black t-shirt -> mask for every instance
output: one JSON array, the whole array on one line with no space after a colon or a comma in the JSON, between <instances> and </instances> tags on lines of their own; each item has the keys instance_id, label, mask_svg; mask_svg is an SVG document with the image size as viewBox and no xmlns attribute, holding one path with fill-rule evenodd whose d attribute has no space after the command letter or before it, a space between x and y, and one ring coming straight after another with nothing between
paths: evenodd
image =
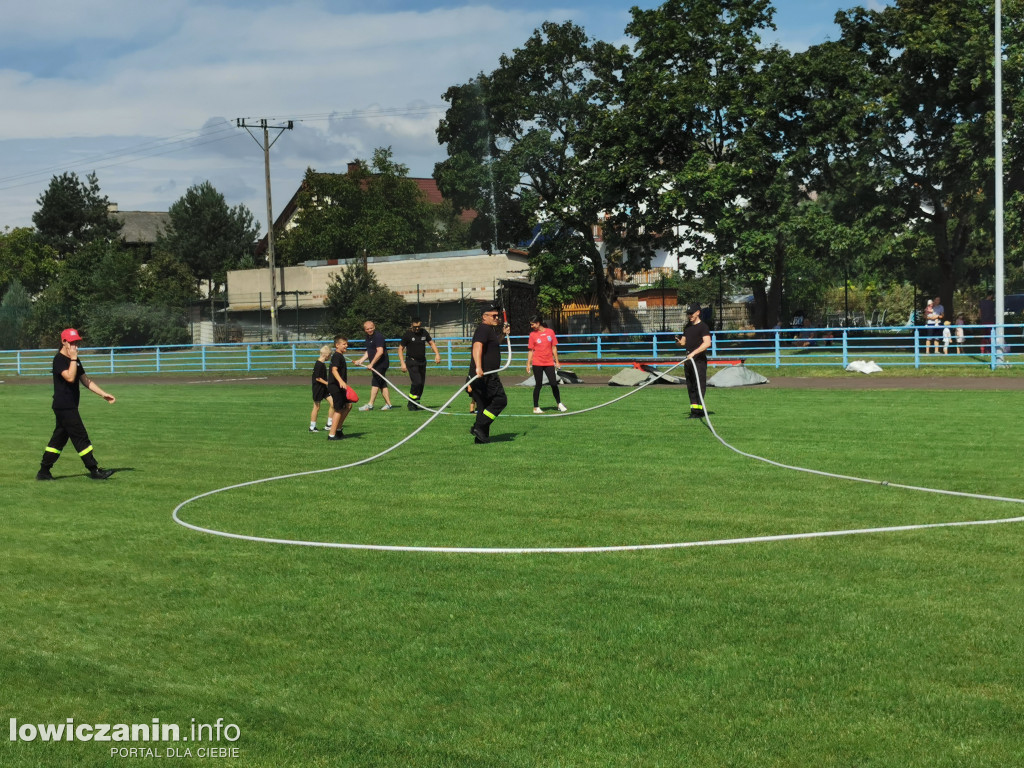
<instances>
[{"instance_id":1,"label":"black t-shirt","mask_svg":"<svg viewBox=\"0 0 1024 768\"><path fill-rule=\"evenodd\" d=\"M329 383L327 367L323 361L317 360L314 365L314 368L312 374L312 384L323 386L319 379L325 380Z\"/></svg>"},{"instance_id":2,"label":"black t-shirt","mask_svg":"<svg viewBox=\"0 0 1024 768\"><path fill-rule=\"evenodd\" d=\"M347 382L347 362L343 354L339 352L334 352L331 357L330 364L331 369L337 369L342 380ZM341 388L332 372L326 377L329 383L329 387L337 389Z\"/></svg>"},{"instance_id":3,"label":"black t-shirt","mask_svg":"<svg viewBox=\"0 0 1024 768\"><path fill-rule=\"evenodd\" d=\"M693 351L700 347L705 336L710 336L710 330L706 323L699 321L696 323L691 323L686 326L683 332L685 347L688 353ZM695 359L706 360L706 351L695 356Z\"/></svg>"},{"instance_id":4,"label":"black t-shirt","mask_svg":"<svg viewBox=\"0 0 1024 768\"><path fill-rule=\"evenodd\" d=\"M405 354L407 358L421 362L425 362L426 358L426 344L433 340L430 335L426 330L421 328L419 332L414 332L410 329L402 336L401 345L405 350Z\"/></svg>"},{"instance_id":5,"label":"black t-shirt","mask_svg":"<svg viewBox=\"0 0 1024 768\"><path fill-rule=\"evenodd\" d=\"M383 335L378 331L374 331L372 335L367 338L366 344L367 362L379 371L389 366L389 359ZM375 365L372 361L378 348L382 349L383 353Z\"/></svg>"},{"instance_id":6,"label":"black t-shirt","mask_svg":"<svg viewBox=\"0 0 1024 768\"><path fill-rule=\"evenodd\" d=\"M80 380L86 370L79 359L77 368L76 376L73 382L68 382L63 378L62 373L70 368L72 360L59 351L55 356L52 367L54 390L52 408L57 409L70 409L79 407L80 397Z\"/></svg>"},{"instance_id":7,"label":"black t-shirt","mask_svg":"<svg viewBox=\"0 0 1024 768\"><path fill-rule=\"evenodd\" d=\"M501 364L501 337L496 326L480 324L475 331L472 341L473 345L478 342L483 345L481 359L483 372L493 371L499 368ZM476 374L475 366L471 356L470 371L472 375Z\"/></svg>"}]
</instances>

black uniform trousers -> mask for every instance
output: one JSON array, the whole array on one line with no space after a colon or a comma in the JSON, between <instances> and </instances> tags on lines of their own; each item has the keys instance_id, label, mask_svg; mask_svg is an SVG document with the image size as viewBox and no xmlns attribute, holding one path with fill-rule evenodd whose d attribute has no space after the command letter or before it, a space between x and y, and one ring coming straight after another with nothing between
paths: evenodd
<instances>
[{"instance_id":1,"label":"black uniform trousers","mask_svg":"<svg viewBox=\"0 0 1024 768\"><path fill-rule=\"evenodd\" d=\"M421 398L424 389L426 366L426 360L417 360L406 358L406 365L411 384L410 389L410 398L417 401Z\"/></svg>"},{"instance_id":2,"label":"black uniform trousers","mask_svg":"<svg viewBox=\"0 0 1024 768\"><path fill-rule=\"evenodd\" d=\"M45 451L41 463L42 468L49 469L55 464L66 444L70 440L87 468L91 470L97 467L98 463L93 454L93 448L85 427L77 408L63 409L55 409L56 426Z\"/></svg>"},{"instance_id":3,"label":"black uniform trousers","mask_svg":"<svg viewBox=\"0 0 1024 768\"><path fill-rule=\"evenodd\" d=\"M707 388L707 359L698 357L684 363L685 378L691 407L691 411L698 411L703 412L702 399L706 394ZM694 362L696 366L696 374L694 370Z\"/></svg>"},{"instance_id":4,"label":"black uniform trousers","mask_svg":"<svg viewBox=\"0 0 1024 768\"><path fill-rule=\"evenodd\" d=\"M498 374L488 374L470 384L473 390L471 394L477 406L475 425L483 428L486 434L489 430L491 424L507 405L508 401L504 388Z\"/></svg>"}]
</instances>

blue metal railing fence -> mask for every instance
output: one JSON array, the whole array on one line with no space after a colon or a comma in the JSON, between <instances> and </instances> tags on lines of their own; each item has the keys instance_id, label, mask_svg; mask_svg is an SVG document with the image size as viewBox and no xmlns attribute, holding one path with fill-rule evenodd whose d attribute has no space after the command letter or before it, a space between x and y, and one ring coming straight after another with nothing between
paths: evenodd
<instances>
[{"instance_id":1,"label":"blue metal railing fence","mask_svg":"<svg viewBox=\"0 0 1024 768\"><path fill-rule=\"evenodd\" d=\"M870 359L884 367L983 366L993 370L1003 365L1015 366L1024 362L1018 350L1024 349L1024 325L1005 325L1002 354L996 347L996 329L992 326L962 326L964 338L959 343L955 332L947 345L941 337L928 337L926 327L886 327L717 331L712 334L711 358L741 359L749 366L777 368L793 366L846 366L854 359ZM82 360L89 372L98 375L130 375L219 372L288 372L311 369L323 341L290 341L142 347L82 348ZM626 334L578 334L559 337L558 353L563 366L606 367L680 359L681 351L674 332ZM0 377L49 375L55 350L0 350ZM435 339L442 356L440 367L461 372L469 367L471 338L453 337ZM513 349L525 356L527 336L513 336ZM387 345L393 350L399 340L391 338ZM397 356L392 352L392 367L397 366Z\"/></svg>"}]
</instances>

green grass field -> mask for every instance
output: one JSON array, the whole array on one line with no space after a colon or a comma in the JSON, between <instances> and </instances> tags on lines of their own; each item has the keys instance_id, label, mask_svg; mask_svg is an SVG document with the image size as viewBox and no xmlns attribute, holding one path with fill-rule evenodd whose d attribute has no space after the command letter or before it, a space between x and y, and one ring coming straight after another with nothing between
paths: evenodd
<instances>
[{"instance_id":1,"label":"green grass field","mask_svg":"<svg viewBox=\"0 0 1024 768\"><path fill-rule=\"evenodd\" d=\"M263 766L1010 766L1024 764L1024 634L1024 524L991 525L783 542L607 554L470 555L379 552L258 544L195 533L172 522L173 507L196 494L248 480L345 464L392 446L426 417L406 410L352 414L340 444L308 433L308 386L302 374L293 386L247 383L99 384L119 398L112 406L85 392L82 411L102 465L121 470L106 484L91 481L70 446L55 468L59 483L32 480L51 427L48 383L0 388L5 433L0 571L0 684L8 723L146 723L230 723L238 726L238 756L220 764ZM572 418L499 418L491 445L473 446L467 417L442 417L397 451L368 466L257 485L200 499L180 512L190 523L248 535L333 542L483 547L561 547L671 542L1021 516L1024 506L955 498L845 482L777 469L727 451L699 422L685 420L685 390L653 386L609 408ZM1024 418L1017 392L745 389L710 391L712 418L721 435L741 449L787 463L915 485L1024 498L1020 461ZM0 766L147 765L152 758L111 757L111 747L197 749L199 744L5 741ZM563 398L574 409L605 402L623 389L564 387ZM530 411L530 389L510 386L510 414ZM441 402L442 389L428 386L428 404Z\"/></svg>"}]
</instances>

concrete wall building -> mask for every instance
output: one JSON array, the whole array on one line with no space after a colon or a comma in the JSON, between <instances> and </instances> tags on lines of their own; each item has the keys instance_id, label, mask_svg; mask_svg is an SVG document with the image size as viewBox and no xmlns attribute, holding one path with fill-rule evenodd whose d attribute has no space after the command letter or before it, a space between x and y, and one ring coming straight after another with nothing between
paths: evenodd
<instances>
[{"instance_id":1,"label":"concrete wall building","mask_svg":"<svg viewBox=\"0 0 1024 768\"><path fill-rule=\"evenodd\" d=\"M432 334L447 336L464 335L468 323L476 323L471 311L477 303L492 301L504 281L524 281L528 275L528 257L513 252L492 254L475 250L366 258L366 266L373 271L379 281L402 296L410 306L410 315L418 314ZM321 337L327 288L334 277L356 259L326 262L307 262L301 265L277 268L279 336L283 339ZM228 321L241 327L246 341L269 336L270 278L269 269L228 271Z\"/></svg>"}]
</instances>

